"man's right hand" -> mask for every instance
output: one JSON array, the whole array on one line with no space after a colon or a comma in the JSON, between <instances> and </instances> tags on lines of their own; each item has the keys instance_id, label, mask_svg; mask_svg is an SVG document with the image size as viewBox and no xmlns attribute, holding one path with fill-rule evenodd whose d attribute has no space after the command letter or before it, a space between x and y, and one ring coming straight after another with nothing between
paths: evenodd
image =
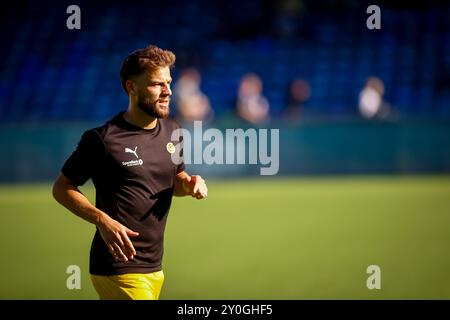
<instances>
[{"instance_id":1,"label":"man's right hand","mask_svg":"<svg viewBox=\"0 0 450 320\"><path fill-rule=\"evenodd\" d=\"M105 242L110 252L116 260L123 261L128 261L129 259L133 259L136 254L135 249L129 237L136 237L140 234L131 230L112 218L105 214L101 218L97 226L99 230L101 236Z\"/></svg>"},{"instance_id":2,"label":"man's right hand","mask_svg":"<svg viewBox=\"0 0 450 320\"><path fill-rule=\"evenodd\" d=\"M127 261L134 258L136 252L129 238L138 236L139 234L129 229L117 221L113 219L90 203L78 188L77 184L68 179L61 172L55 181L52 192L55 199L73 213L91 223L95 224L98 228L101 236L107 245L108 249L115 258L120 261Z\"/></svg>"}]
</instances>

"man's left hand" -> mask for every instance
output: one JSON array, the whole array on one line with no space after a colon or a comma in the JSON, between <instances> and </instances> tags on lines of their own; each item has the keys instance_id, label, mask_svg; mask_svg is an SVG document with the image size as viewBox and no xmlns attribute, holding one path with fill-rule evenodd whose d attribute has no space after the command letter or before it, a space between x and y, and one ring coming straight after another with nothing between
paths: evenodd
<instances>
[{"instance_id":1,"label":"man's left hand","mask_svg":"<svg viewBox=\"0 0 450 320\"><path fill-rule=\"evenodd\" d=\"M205 180L199 175L193 175L191 176L187 176L185 180L184 181L183 185L188 194L197 199L203 199L207 197L208 190L206 184Z\"/></svg>"}]
</instances>

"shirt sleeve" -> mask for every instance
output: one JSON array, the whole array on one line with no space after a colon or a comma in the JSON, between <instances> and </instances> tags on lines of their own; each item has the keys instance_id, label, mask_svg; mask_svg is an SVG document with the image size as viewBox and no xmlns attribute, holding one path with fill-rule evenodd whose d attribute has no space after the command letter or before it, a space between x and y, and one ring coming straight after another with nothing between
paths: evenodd
<instances>
[{"instance_id":1,"label":"shirt sleeve","mask_svg":"<svg viewBox=\"0 0 450 320\"><path fill-rule=\"evenodd\" d=\"M98 132L92 129L85 132L80 140L76 149L66 161L61 170L65 177L77 185L82 185L88 181L95 173L99 168L105 155L105 149L103 141Z\"/></svg>"},{"instance_id":2,"label":"shirt sleeve","mask_svg":"<svg viewBox=\"0 0 450 320\"><path fill-rule=\"evenodd\" d=\"M185 171L185 167L184 160L182 160L182 161L177 167L176 174L181 173L179 172ZM180 153L181 157L183 154L183 148Z\"/></svg>"},{"instance_id":3,"label":"shirt sleeve","mask_svg":"<svg viewBox=\"0 0 450 320\"><path fill-rule=\"evenodd\" d=\"M178 140L179 138L179 144L181 148L180 153L179 151L180 160L181 160L179 164L177 165L176 174L181 173L179 172L185 171L185 166L183 152L184 154L184 146L183 139L182 130L178 130L180 134L179 135ZM177 126L176 129L181 129L181 126L177 123L176 122Z\"/></svg>"}]
</instances>

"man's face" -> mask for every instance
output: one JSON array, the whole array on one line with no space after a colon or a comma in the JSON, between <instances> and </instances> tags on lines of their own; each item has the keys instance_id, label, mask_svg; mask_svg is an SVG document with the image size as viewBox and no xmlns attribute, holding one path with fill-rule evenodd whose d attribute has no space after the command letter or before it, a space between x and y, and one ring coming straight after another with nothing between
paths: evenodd
<instances>
[{"instance_id":1,"label":"man's face","mask_svg":"<svg viewBox=\"0 0 450 320\"><path fill-rule=\"evenodd\" d=\"M137 89L138 107L147 114L155 118L166 118L169 114L170 109L169 108L170 98L172 94L170 87L172 80L169 67L159 67L150 73L146 73L141 76L137 82L138 86Z\"/></svg>"}]
</instances>

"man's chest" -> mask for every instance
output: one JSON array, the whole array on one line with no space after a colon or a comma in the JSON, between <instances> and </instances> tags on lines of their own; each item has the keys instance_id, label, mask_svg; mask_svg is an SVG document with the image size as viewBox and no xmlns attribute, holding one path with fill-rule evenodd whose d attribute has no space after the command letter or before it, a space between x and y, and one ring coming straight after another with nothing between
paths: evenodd
<instances>
[{"instance_id":1,"label":"man's chest","mask_svg":"<svg viewBox=\"0 0 450 320\"><path fill-rule=\"evenodd\" d=\"M150 178L154 181L160 181L164 184L168 179L172 182L177 168L176 164L172 161L171 153L173 144L169 137L160 136L154 137L143 135L124 134L115 136L113 139L105 139L105 145L107 152L107 165L117 178L128 179L146 179Z\"/></svg>"}]
</instances>

